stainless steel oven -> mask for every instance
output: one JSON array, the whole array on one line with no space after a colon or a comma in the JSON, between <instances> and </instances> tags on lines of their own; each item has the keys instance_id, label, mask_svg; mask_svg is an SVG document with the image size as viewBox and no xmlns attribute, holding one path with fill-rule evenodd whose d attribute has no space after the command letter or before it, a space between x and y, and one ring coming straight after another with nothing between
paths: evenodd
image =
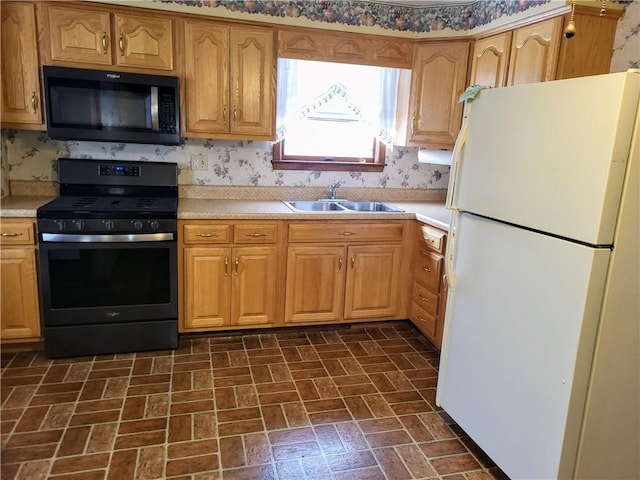
<instances>
[{"instance_id":1,"label":"stainless steel oven","mask_svg":"<svg viewBox=\"0 0 640 480\"><path fill-rule=\"evenodd\" d=\"M176 348L178 339L177 326L178 297L177 288L177 197L174 182L175 164L139 162L116 162L65 159L58 162L62 196L38 210L39 262L39 278L46 353L54 357ZM91 188L79 188L77 183L68 184L64 181L91 182ZM149 187L154 183L167 183L171 185Z\"/></svg>"}]
</instances>

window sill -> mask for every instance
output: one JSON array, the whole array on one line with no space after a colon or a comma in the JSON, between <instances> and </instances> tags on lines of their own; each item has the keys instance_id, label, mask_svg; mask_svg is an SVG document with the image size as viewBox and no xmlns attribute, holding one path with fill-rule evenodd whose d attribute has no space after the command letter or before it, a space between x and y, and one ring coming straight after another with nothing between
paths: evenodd
<instances>
[{"instance_id":1,"label":"window sill","mask_svg":"<svg viewBox=\"0 0 640 480\"><path fill-rule=\"evenodd\" d=\"M298 170L321 171L348 171L371 172L382 172L386 166L385 164L369 163L344 162L332 161L306 161L284 160L278 161L274 160L272 163L274 170Z\"/></svg>"}]
</instances>

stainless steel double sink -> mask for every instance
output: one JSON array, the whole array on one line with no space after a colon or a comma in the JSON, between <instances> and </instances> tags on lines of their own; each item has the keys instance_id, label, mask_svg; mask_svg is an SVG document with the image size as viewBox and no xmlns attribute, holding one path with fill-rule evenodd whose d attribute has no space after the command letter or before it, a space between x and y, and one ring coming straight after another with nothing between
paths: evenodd
<instances>
[{"instance_id":1,"label":"stainless steel double sink","mask_svg":"<svg viewBox=\"0 0 640 480\"><path fill-rule=\"evenodd\" d=\"M296 212L397 212L403 212L404 210L395 207L382 202L366 202L324 199L322 200L283 200L283 203L292 210Z\"/></svg>"}]
</instances>

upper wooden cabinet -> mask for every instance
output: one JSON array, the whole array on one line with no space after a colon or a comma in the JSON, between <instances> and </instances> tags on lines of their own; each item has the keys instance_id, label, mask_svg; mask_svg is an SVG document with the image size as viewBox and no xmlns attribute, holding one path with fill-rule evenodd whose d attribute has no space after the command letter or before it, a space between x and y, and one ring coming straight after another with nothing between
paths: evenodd
<instances>
[{"instance_id":1,"label":"upper wooden cabinet","mask_svg":"<svg viewBox=\"0 0 640 480\"><path fill-rule=\"evenodd\" d=\"M469 84L472 85L483 85L496 88L506 85L508 62L510 50L512 32L504 32L499 34L476 41L473 49L471 74Z\"/></svg>"},{"instance_id":2,"label":"upper wooden cabinet","mask_svg":"<svg viewBox=\"0 0 640 480\"><path fill-rule=\"evenodd\" d=\"M418 43L414 51L414 57L409 104L408 127L408 144L429 146L437 148L452 147L460 128L463 109L463 104L457 102L466 87L467 63L469 52L469 41L453 41L451 42L440 42Z\"/></svg>"},{"instance_id":3,"label":"upper wooden cabinet","mask_svg":"<svg viewBox=\"0 0 640 480\"><path fill-rule=\"evenodd\" d=\"M555 76L562 29L562 18L553 18L548 20L517 29L513 32L513 36L508 73L507 85L515 85L553 80Z\"/></svg>"},{"instance_id":4,"label":"upper wooden cabinet","mask_svg":"<svg viewBox=\"0 0 640 480\"><path fill-rule=\"evenodd\" d=\"M495 87L609 73L615 33L620 10L610 9L605 16L600 16L598 8L577 6L574 17L578 32L571 40L564 37L563 32L570 18L569 14L532 23L476 40L472 57L471 74L469 84L479 84Z\"/></svg>"},{"instance_id":5,"label":"upper wooden cabinet","mask_svg":"<svg viewBox=\"0 0 640 480\"><path fill-rule=\"evenodd\" d=\"M1 47L2 63L1 70L2 80L1 84L2 102L0 112L3 127L12 126L27 129L43 129L43 121L40 83L38 72L39 67L37 42L35 8L34 4L23 2L2 2L1 11Z\"/></svg>"},{"instance_id":6,"label":"upper wooden cabinet","mask_svg":"<svg viewBox=\"0 0 640 480\"><path fill-rule=\"evenodd\" d=\"M44 37L43 56L47 62L54 64L80 66L104 66L160 70L170 72L175 70L174 20L170 16L154 13L110 13L104 9L75 4L47 4L42 5L43 25L47 33Z\"/></svg>"},{"instance_id":7,"label":"upper wooden cabinet","mask_svg":"<svg viewBox=\"0 0 640 480\"><path fill-rule=\"evenodd\" d=\"M275 102L276 62L273 29L257 27L231 26L207 21L186 20L184 25L185 47L185 90L186 102L185 137L233 137L259 139L272 139L275 134Z\"/></svg>"}]
</instances>

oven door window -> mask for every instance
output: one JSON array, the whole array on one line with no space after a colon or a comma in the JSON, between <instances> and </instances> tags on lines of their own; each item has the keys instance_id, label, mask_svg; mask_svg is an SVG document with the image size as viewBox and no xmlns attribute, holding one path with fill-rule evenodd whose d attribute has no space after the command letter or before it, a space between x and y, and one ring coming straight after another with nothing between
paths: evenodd
<instances>
[{"instance_id":1,"label":"oven door window","mask_svg":"<svg viewBox=\"0 0 640 480\"><path fill-rule=\"evenodd\" d=\"M168 304L172 299L171 285L172 269L171 249L165 248L137 246L137 248L99 245L95 247L75 247L67 244L66 248L49 249L48 260L50 299L52 309L68 309L94 307L126 306Z\"/></svg>"}]
</instances>

